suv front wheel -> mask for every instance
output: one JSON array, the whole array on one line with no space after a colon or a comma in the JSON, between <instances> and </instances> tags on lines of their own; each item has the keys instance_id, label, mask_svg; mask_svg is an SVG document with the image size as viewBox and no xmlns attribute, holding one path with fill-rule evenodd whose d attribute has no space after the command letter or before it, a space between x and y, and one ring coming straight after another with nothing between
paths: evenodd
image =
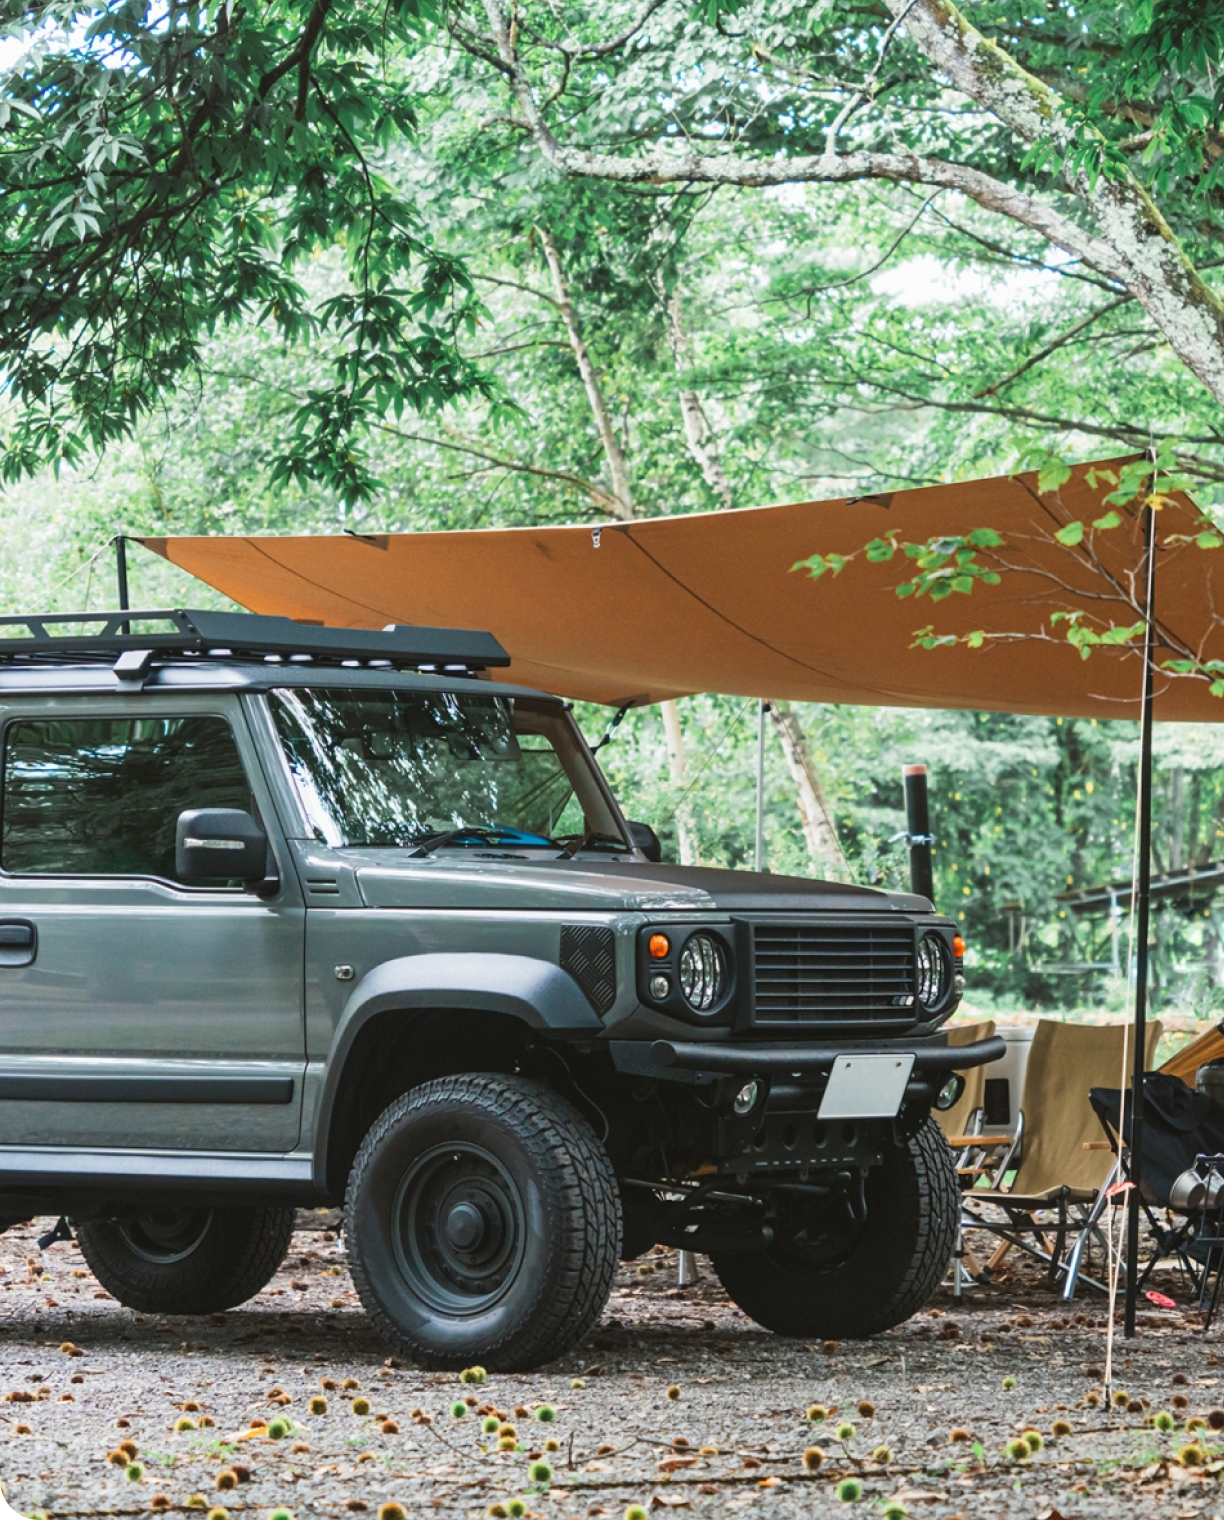
<instances>
[{"instance_id":1,"label":"suv front wheel","mask_svg":"<svg viewBox=\"0 0 1224 1520\"><path fill-rule=\"evenodd\" d=\"M83 1255L97 1281L123 1305L144 1313L201 1314L228 1309L251 1298L272 1278L286 1255L293 1230L294 1210L281 1208L174 1208L166 1207L119 1219L76 1224L76 1236Z\"/></svg>"},{"instance_id":2,"label":"suv front wheel","mask_svg":"<svg viewBox=\"0 0 1224 1520\"><path fill-rule=\"evenodd\" d=\"M560 1355L588 1333L607 1300L617 1263L621 1230L619 1195L608 1155L579 1111L543 1085L515 1076L467 1074L427 1082L390 1104L368 1133L353 1164L347 1191L346 1244L354 1283L370 1318L393 1348L428 1368L455 1369L478 1362L493 1370L526 1370Z\"/></svg>"},{"instance_id":3,"label":"suv front wheel","mask_svg":"<svg viewBox=\"0 0 1224 1520\"><path fill-rule=\"evenodd\" d=\"M778 1193L771 1240L752 1249L711 1254L712 1265L731 1301L763 1327L785 1336L820 1338L865 1338L899 1324L921 1309L939 1287L954 1250L960 1199L954 1162L946 1141L934 1121L928 1118L916 1135L886 1150L883 1163L867 1172L864 1194L865 1211L848 1209L845 1199L836 1195L823 1199L798 1190Z\"/></svg>"}]
</instances>

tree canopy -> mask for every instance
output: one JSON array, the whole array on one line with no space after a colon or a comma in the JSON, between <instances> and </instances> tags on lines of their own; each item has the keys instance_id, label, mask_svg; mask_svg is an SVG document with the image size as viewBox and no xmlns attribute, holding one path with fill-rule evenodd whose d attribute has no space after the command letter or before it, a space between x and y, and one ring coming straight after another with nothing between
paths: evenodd
<instances>
[{"instance_id":1,"label":"tree canopy","mask_svg":"<svg viewBox=\"0 0 1224 1520\"><path fill-rule=\"evenodd\" d=\"M6 5L0 65L0 450L0 598L15 608L97 605L111 599L106 541L115 532L375 531L579 520L745 506L925 483L1156 448L1205 503L1224 499L1224 432L1219 428L1222 26L1212 7L979 2L963 17L946 4L610 0L607 5L462 0L443 9L329 0L166 8L128 4ZM797 707L798 748L780 710L767 744L766 852L770 868L905 882L899 764L925 758L933 773L938 903L965 918L978 988L1058 1002L1102 992L1110 957L1106 919L1080 916L1063 894L1128 875L1135 748L1126 724ZM631 812L660 826L668 851L711 862L750 864L755 733L751 704L706 695L628 717L601 756ZM1224 857L1220 749L1214 729L1163 734L1157 869L1179 869ZM1162 923L1159 971L1192 1000L1224 981L1224 916L1210 903ZM132 560L137 596L152 604L199 599L160 563ZM580 720L595 739L609 715L585 709Z\"/></svg>"}]
</instances>

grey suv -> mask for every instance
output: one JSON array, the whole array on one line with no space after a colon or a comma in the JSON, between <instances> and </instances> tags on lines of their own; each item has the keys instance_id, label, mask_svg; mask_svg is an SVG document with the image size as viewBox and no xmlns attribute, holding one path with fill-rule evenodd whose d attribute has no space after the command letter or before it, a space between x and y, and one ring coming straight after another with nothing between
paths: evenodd
<instances>
[{"instance_id":1,"label":"grey suv","mask_svg":"<svg viewBox=\"0 0 1224 1520\"><path fill-rule=\"evenodd\" d=\"M55 1212L69 1217L94 1275L119 1301L144 1311L202 1313L241 1303L271 1278L287 1248L295 1205L345 1203L348 1258L364 1307L394 1349L432 1367L531 1368L567 1350L601 1314L617 1262L659 1243L706 1252L732 1299L764 1326L791 1335L859 1336L896 1323L924 1302L948 1265L956 1224L956 1175L929 1110L957 1096L952 1070L996 1058L999 1040L950 1051L938 1030L961 995L961 945L926 899L806 880L662 865L654 833L623 818L564 702L486 677L508 658L489 634L397 627L366 633L243 615L174 611L0 619L0 1224Z\"/></svg>"}]
</instances>

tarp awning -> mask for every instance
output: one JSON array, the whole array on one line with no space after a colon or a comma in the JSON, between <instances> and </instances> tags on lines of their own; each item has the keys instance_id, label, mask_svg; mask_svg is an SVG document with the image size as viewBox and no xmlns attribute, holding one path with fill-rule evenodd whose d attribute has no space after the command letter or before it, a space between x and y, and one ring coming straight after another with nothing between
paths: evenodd
<instances>
[{"instance_id":1,"label":"tarp awning","mask_svg":"<svg viewBox=\"0 0 1224 1520\"><path fill-rule=\"evenodd\" d=\"M512 654L512 667L499 678L603 703L646 702L702 691L824 702L1000 710L1025 713L1137 719L1142 665L1135 652L1099 648L1085 662L1055 627L1052 639L926 650L911 647L916 629L933 622L939 632L1049 633L1051 612L1089 606L1110 621L1137 620L1101 572L1136 573L1143 557L1138 511L1121 508L1124 526L1095 536L1095 552L1054 544L1051 534L1071 520L1100 517L1111 484L1090 485L1083 465L1058 492L1040 496L1033 473L866 497L584 526L351 536L145 538L140 541L250 610L349 627L380 627L393 622L489 629ZM1224 604L1224 553L1168 540L1197 532L1201 515L1186 497L1174 497L1159 516L1158 623L1208 657L1224 658L1224 635L1215 614ZM905 563L868 563L860 553L867 541L890 531L912 542L992 527L1006 539L1004 581L939 602L895 595ZM1155 705L1158 720L1221 720L1224 708L1200 680L1161 679ZM814 553L859 554L853 565L815 581L790 567Z\"/></svg>"}]
</instances>

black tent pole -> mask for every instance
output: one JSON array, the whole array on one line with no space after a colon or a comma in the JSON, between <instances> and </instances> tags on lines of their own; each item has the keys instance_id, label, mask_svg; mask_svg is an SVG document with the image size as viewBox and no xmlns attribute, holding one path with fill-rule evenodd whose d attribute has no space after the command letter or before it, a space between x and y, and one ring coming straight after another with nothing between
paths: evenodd
<instances>
[{"instance_id":1,"label":"black tent pole","mask_svg":"<svg viewBox=\"0 0 1224 1520\"><path fill-rule=\"evenodd\" d=\"M112 541L116 551L116 562L118 605L121 611L129 610L129 594L126 549L127 536L121 533L114 536ZM130 625L123 624L120 631L125 634L130 633Z\"/></svg>"},{"instance_id":2,"label":"black tent pole","mask_svg":"<svg viewBox=\"0 0 1224 1520\"><path fill-rule=\"evenodd\" d=\"M1145 1059L1149 950L1152 794L1152 759L1155 647L1154 611L1155 595L1155 510L1145 504L1144 612L1145 624L1138 795L1138 847L1136 893L1136 980L1133 1040L1133 1074L1131 1100L1130 1187L1126 1195L1128 1216L1124 1337L1135 1337L1141 1218L1140 1199L1143 1121L1143 1078Z\"/></svg>"}]
</instances>

